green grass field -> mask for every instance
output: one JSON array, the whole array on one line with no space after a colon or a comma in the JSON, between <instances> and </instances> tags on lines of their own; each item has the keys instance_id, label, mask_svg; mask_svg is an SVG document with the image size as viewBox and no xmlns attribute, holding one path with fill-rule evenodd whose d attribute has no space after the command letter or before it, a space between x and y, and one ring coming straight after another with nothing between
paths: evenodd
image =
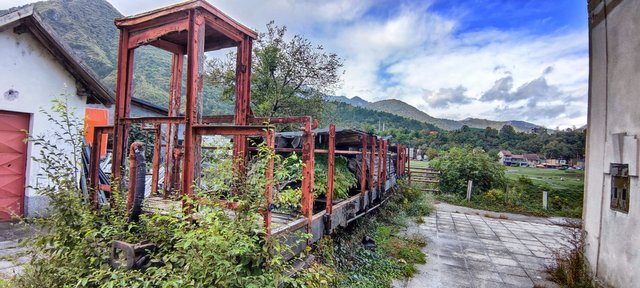
<instances>
[{"instance_id":1,"label":"green grass field","mask_svg":"<svg viewBox=\"0 0 640 288\"><path fill-rule=\"evenodd\" d=\"M578 170L569 170L547 169L523 167L506 167L506 176L513 180L517 179L520 175L526 176L532 180L535 185L547 186L553 189L568 189L574 191L578 191L582 192L584 189L584 171Z\"/></svg>"},{"instance_id":2,"label":"green grass field","mask_svg":"<svg viewBox=\"0 0 640 288\"><path fill-rule=\"evenodd\" d=\"M518 183L517 179L521 176L525 176L530 179L536 188L526 193L534 193L535 197L525 197L520 204L515 204L511 202L505 204L503 200L495 201L489 201L481 194L473 194L471 202L466 201L465 197L459 195L439 194L435 197L440 201L463 206L500 212L509 212L533 215L538 216L560 216L579 217L582 213L582 197L584 189L584 171L575 170L542 169L538 168L518 167L505 167L505 174L512 184ZM554 202L558 204L556 208L547 210L542 209L541 203L536 196L544 190L549 191L550 207ZM428 161L411 161L411 167L428 167ZM417 184L418 187L425 188L436 188L437 185L431 184Z\"/></svg>"}]
</instances>

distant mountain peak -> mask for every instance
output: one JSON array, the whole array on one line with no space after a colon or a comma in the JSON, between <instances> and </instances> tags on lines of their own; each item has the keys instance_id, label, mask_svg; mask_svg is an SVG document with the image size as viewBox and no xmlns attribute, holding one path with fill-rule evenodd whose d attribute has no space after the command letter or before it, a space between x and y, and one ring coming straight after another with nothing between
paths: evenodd
<instances>
[{"instance_id":1,"label":"distant mountain peak","mask_svg":"<svg viewBox=\"0 0 640 288\"><path fill-rule=\"evenodd\" d=\"M442 129L449 130L455 130L460 128L464 125L473 128L478 128L483 129L489 127L496 129L500 129L505 125L511 125L517 130L527 132L536 127L541 127L541 126L528 122L515 120L505 121L498 121L469 117L459 121L434 117L415 107L398 99L387 99L368 104L365 107L370 109L394 114L434 125Z\"/></svg>"},{"instance_id":2,"label":"distant mountain peak","mask_svg":"<svg viewBox=\"0 0 640 288\"><path fill-rule=\"evenodd\" d=\"M364 107L370 103L370 102L367 101L357 96L355 96L351 98L349 98L345 96L326 96L325 99L329 102L339 102L349 104L356 107Z\"/></svg>"}]
</instances>

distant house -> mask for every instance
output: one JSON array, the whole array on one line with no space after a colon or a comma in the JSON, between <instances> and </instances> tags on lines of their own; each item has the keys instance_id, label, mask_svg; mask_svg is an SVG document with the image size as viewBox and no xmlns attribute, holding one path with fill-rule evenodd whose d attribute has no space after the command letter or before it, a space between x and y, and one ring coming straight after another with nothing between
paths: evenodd
<instances>
[{"instance_id":1,"label":"distant house","mask_svg":"<svg viewBox=\"0 0 640 288\"><path fill-rule=\"evenodd\" d=\"M537 154L533 153L534 154L523 154L523 156L527 163L527 166L536 166L540 164L541 162L540 158Z\"/></svg>"},{"instance_id":2,"label":"distant house","mask_svg":"<svg viewBox=\"0 0 640 288\"><path fill-rule=\"evenodd\" d=\"M567 160L561 159L545 159L544 164L545 167L548 168L558 168L567 167L568 165L568 164Z\"/></svg>"},{"instance_id":3,"label":"distant house","mask_svg":"<svg viewBox=\"0 0 640 288\"><path fill-rule=\"evenodd\" d=\"M511 161L511 159L512 153L508 150L503 150L498 153L499 161L499 163L503 165L507 165L504 163L507 163Z\"/></svg>"},{"instance_id":4,"label":"distant house","mask_svg":"<svg viewBox=\"0 0 640 288\"><path fill-rule=\"evenodd\" d=\"M114 97L113 91L106 87L94 73L82 63L72 51L53 31L34 10L32 6L27 6L14 12L0 16L0 80L0 221L9 220L13 215L21 217L42 215L48 205L48 199L36 193L36 188L47 183L48 179L43 174L37 162L31 160L31 156L38 155L40 148L22 141L25 137L23 130L35 135L51 133L55 128L40 110L51 111L52 100L62 93L68 93L67 105L76 109L75 113L77 117L85 117L85 108L113 109ZM141 100L132 100L131 116L151 116L166 115L166 109Z\"/></svg>"},{"instance_id":5,"label":"distant house","mask_svg":"<svg viewBox=\"0 0 640 288\"><path fill-rule=\"evenodd\" d=\"M508 150L503 150L498 153L499 159L500 157L499 161L502 165L509 166L519 166L517 167L527 166L527 161L523 155L519 154L513 154Z\"/></svg>"}]
</instances>

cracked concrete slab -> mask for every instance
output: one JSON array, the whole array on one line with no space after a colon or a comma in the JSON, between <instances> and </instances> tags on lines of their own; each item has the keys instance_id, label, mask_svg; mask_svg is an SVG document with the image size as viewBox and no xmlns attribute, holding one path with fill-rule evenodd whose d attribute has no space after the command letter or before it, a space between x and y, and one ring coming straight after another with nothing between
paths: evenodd
<instances>
[{"instance_id":1,"label":"cracked concrete slab","mask_svg":"<svg viewBox=\"0 0 640 288\"><path fill-rule=\"evenodd\" d=\"M419 233L427 238L428 244L425 250L428 257L426 264L417 266L419 272L414 278L394 282L394 287L469 287L473 288L490 287L532 287L536 285L543 287L558 287L546 279L545 268L553 262L553 252L568 248L567 243L575 228L566 227L567 223L580 223L574 219L530 217L522 215L482 211L440 203L435 207L439 210L425 219L424 223L411 228L408 234Z\"/></svg>"}]
</instances>

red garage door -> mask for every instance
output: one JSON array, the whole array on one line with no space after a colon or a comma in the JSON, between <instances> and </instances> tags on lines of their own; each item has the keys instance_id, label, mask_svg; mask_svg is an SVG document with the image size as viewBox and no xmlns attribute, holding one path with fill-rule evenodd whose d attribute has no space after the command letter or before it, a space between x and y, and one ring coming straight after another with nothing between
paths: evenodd
<instances>
[{"instance_id":1,"label":"red garage door","mask_svg":"<svg viewBox=\"0 0 640 288\"><path fill-rule=\"evenodd\" d=\"M27 145L23 140L26 136L22 130L28 130L30 117L29 114L0 111L0 221L5 221L9 220L14 216L23 216L24 210L25 182L25 172L27 156Z\"/></svg>"}]
</instances>

